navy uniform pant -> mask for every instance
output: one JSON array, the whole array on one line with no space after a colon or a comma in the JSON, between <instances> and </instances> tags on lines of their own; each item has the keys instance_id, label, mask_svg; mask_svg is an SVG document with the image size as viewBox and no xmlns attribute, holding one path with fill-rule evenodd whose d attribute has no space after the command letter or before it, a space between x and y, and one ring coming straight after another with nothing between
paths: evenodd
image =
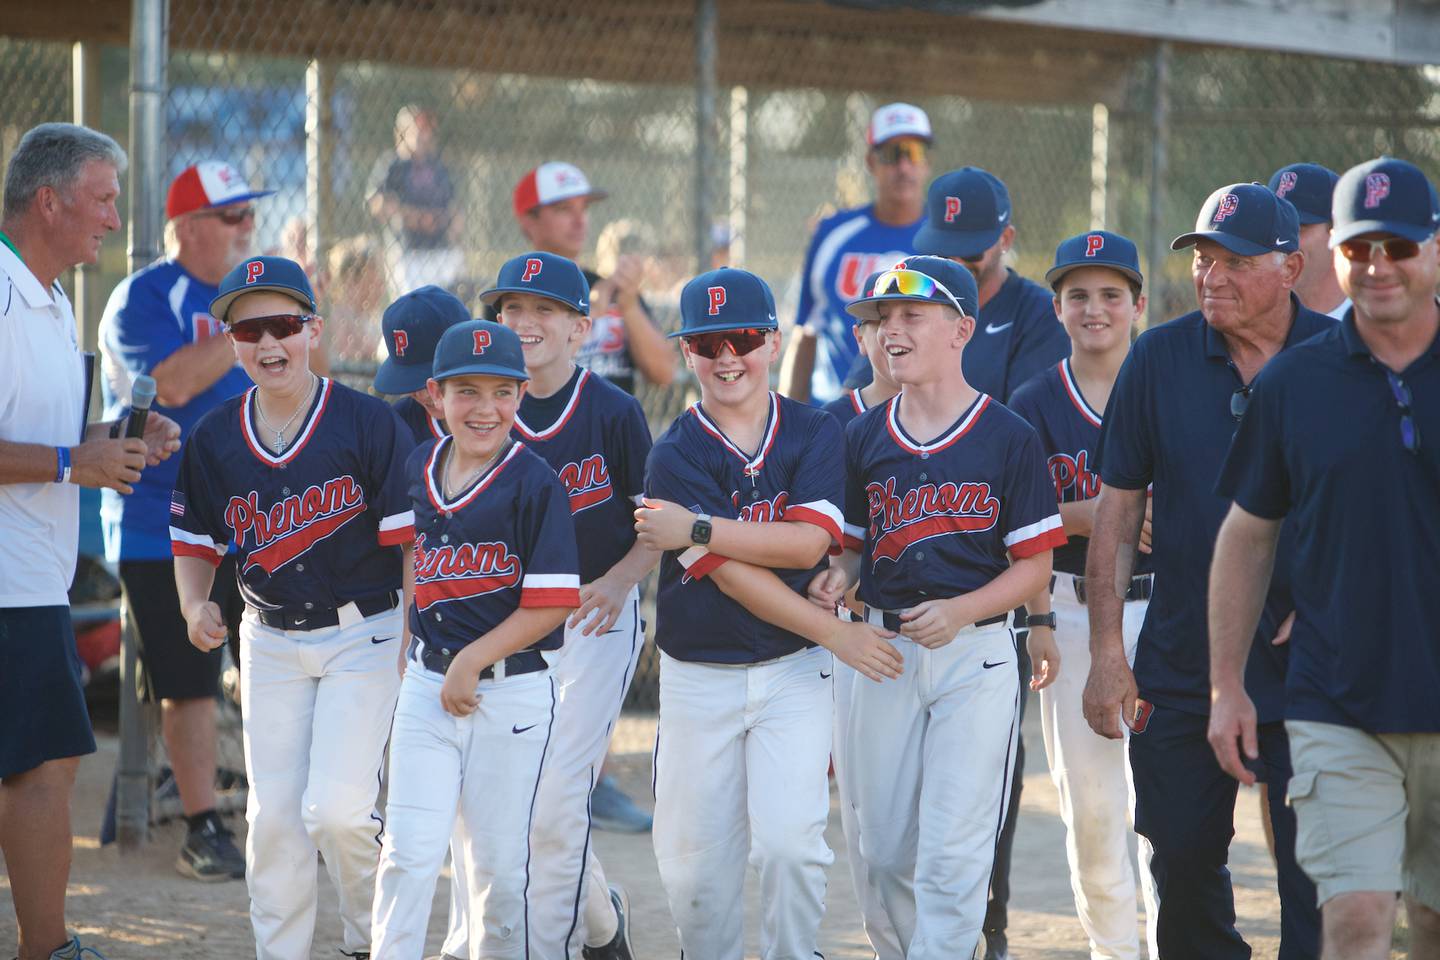
<instances>
[{"instance_id":1,"label":"navy uniform pant","mask_svg":"<svg viewBox=\"0 0 1440 960\"><path fill-rule=\"evenodd\" d=\"M1245 960L1252 951L1236 929L1233 892L1227 863L1239 783L1220 768L1207 739L1208 716L1156 706L1145 731L1131 736L1129 749L1136 794L1135 827L1155 848L1151 864L1159 901L1157 937L1160 955L1166 960ZM1285 800L1291 771L1288 740L1281 722L1259 726L1260 759L1256 774L1269 785L1268 799L1275 840L1282 929L1279 960L1312 960L1319 956L1320 923L1316 889L1295 861L1296 820Z\"/></svg>"}]
</instances>

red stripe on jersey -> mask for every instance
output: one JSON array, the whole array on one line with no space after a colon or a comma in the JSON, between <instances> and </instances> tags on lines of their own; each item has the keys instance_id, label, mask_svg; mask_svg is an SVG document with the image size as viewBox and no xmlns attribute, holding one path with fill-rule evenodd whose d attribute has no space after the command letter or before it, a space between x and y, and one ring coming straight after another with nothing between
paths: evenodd
<instances>
[{"instance_id":1,"label":"red stripe on jersey","mask_svg":"<svg viewBox=\"0 0 1440 960\"><path fill-rule=\"evenodd\" d=\"M689 412L693 414L703 429L722 444L727 449L745 463L744 473L748 476L754 476L763 468L763 463L776 441L780 424L781 410L778 395L771 391L770 395L771 405L769 419L759 452L752 458L746 454L724 434L722 430L709 419L698 401L689 408Z\"/></svg>"},{"instance_id":2,"label":"red stripe on jersey","mask_svg":"<svg viewBox=\"0 0 1440 960\"><path fill-rule=\"evenodd\" d=\"M1070 366L1070 359L1061 360L1058 366L1063 386L1071 402L1082 417L1094 426L1098 427L1102 426L1101 418L1089 405L1085 400L1073 378L1073 372Z\"/></svg>"},{"instance_id":3,"label":"red stripe on jersey","mask_svg":"<svg viewBox=\"0 0 1440 960\"><path fill-rule=\"evenodd\" d=\"M517 414L514 421L514 428L527 440L549 440L561 432L577 408L580 396L588 381L591 373L587 370L582 370L573 392L555 423L549 427L538 431L533 430L525 424Z\"/></svg>"},{"instance_id":4,"label":"red stripe on jersey","mask_svg":"<svg viewBox=\"0 0 1440 960\"><path fill-rule=\"evenodd\" d=\"M410 544L415 538L415 529L413 524L388 530L382 530L378 532L378 541L380 545L386 547Z\"/></svg>"},{"instance_id":5,"label":"red stripe on jersey","mask_svg":"<svg viewBox=\"0 0 1440 960\"><path fill-rule=\"evenodd\" d=\"M520 580L518 568L515 572L486 576L445 578L416 583L415 588L415 602L418 609L424 611L433 604L450 600L474 598L517 586Z\"/></svg>"},{"instance_id":6,"label":"red stripe on jersey","mask_svg":"<svg viewBox=\"0 0 1440 960\"><path fill-rule=\"evenodd\" d=\"M883 533L877 538L872 551L872 564L882 559L895 561L911 546L923 540L952 533L962 533L988 530L995 525L995 516L955 515L939 515L924 518Z\"/></svg>"},{"instance_id":7,"label":"red stripe on jersey","mask_svg":"<svg viewBox=\"0 0 1440 960\"><path fill-rule=\"evenodd\" d=\"M832 543L840 545L843 541L843 532L834 519L818 511L802 506L790 506L785 510L784 522L803 522L815 525L822 529L831 539Z\"/></svg>"},{"instance_id":8,"label":"red stripe on jersey","mask_svg":"<svg viewBox=\"0 0 1440 960\"><path fill-rule=\"evenodd\" d=\"M707 576L726 562L728 558L712 553L708 553L688 567L682 580L697 580Z\"/></svg>"},{"instance_id":9,"label":"red stripe on jersey","mask_svg":"<svg viewBox=\"0 0 1440 960\"><path fill-rule=\"evenodd\" d=\"M863 541L849 534L845 534L843 538L843 545L845 549L850 550L859 551L863 550Z\"/></svg>"},{"instance_id":10,"label":"red stripe on jersey","mask_svg":"<svg viewBox=\"0 0 1440 960\"><path fill-rule=\"evenodd\" d=\"M568 494L569 505L572 515L609 500L613 494L613 488L607 483L605 486L586 490L573 491Z\"/></svg>"},{"instance_id":11,"label":"red stripe on jersey","mask_svg":"<svg viewBox=\"0 0 1440 960\"><path fill-rule=\"evenodd\" d=\"M1010 556L1017 558L1027 558L1049 550L1064 546L1067 541L1067 537L1062 527L1056 527L1028 539L1018 542L1009 548Z\"/></svg>"},{"instance_id":12,"label":"red stripe on jersey","mask_svg":"<svg viewBox=\"0 0 1440 960\"><path fill-rule=\"evenodd\" d=\"M241 431L252 454L269 466L276 467L287 464L296 457L308 442L323 414L327 404L332 381L327 378L320 377L319 398L310 414L302 424L301 431L281 455L273 454L258 438L252 416L252 404L258 407L258 387L252 387L246 394L240 406Z\"/></svg>"},{"instance_id":13,"label":"red stripe on jersey","mask_svg":"<svg viewBox=\"0 0 1440 960\"><path fill-rule=\"evenodd\" d=\"M314 521L248 554L244 565L246 570L257 565L271 574L306 552L317 543L335 533L350 520L366 511L367 506L363 501L347 509Z\"/></svg>"},{"instance_id":14,"label":"red stripe on jersey","mask_svg":"<svg viewBox=\"0 0 1440 960\"><path fill-rule=\"evenodd\" d=\"M920 444L906 436L899 422L898 414L901 394L891 400L887 415L887 428L892 438L898 446L910 453L917 455L926 454L932 455L948 448L969 432L977 422L982 413L987 409L991 399L988 394L980 394L965 417L948 433L927 444Z\"/></svg>"},{"instance_id":15,"label":"red stripe on jersey","mask_svg":"<svg viewBox=\"0 0 1440 960\"><path fill-rule=\"evenodd\" d=\"M520 606L529 608L546 607L560 607L571 608L580 606L579 588L522 588Z\"/></svg>"},{"instance_id":16,"label":"red stripe on jersey","mask_svg":"<svg viewBox=\"0 0 1440 960\"><path fill-rule=\"evenodd\" d=\"M176 557L193 557L206 560L216 567L220 565L224 555L217 552L214 548L197 544L193 544L178 540L171 540L172 555Z\"/></svg>"},{"instance_id":17,"label":"red stripe on jersey","mask_svg":"<svg viewBox=\"0 0 1440 960\"><path fill-rule=\"evenodd\" d=\"M857 414L864 413L866 409L860 389L854 389L850 391L850 400L853 408Z\"/></svg>"}]
</instances>

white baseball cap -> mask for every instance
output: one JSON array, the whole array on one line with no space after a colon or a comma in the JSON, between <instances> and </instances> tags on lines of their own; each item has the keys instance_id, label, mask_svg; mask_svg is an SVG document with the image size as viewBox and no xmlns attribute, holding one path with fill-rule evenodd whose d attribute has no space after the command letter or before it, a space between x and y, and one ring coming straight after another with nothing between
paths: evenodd
<instances>
[{"instance_id":1,"label":"white baseball cap","mask_svg":"<svg viewBox=\"0 0 1440 960\"><path fill-rule=\"evenodd\" d=\"M874 147L896 137L905 136L916 137L929 143L933 142L931 123L926 113L920 108L909 103L895 102L878 108L873 115L867 131L866 141L869 146Z\"/></svg>"},{"instance_id":2,"label":"white baseball cap","mask_svg":"<svg viewBox=\"0 0 1440 960\"><path fill-rule=\"evenodd\" d=\"M227 162L211 160L190 166L180 173L169 186L166 205L167 220L193 212L241 202L274 194L272 190L254 190L237 170Z\"/></svg>"},{"instance_id":3,"label":"white baseball cap","mask_svg":"<svg viewBox=\"0 0 1440 960\"><path fill-rule=\"evenodd\" d=\"M586 197L592 200L601 200L609 196L607 192L593 188L584 173L571 163L553 161L544 163L525 174L516 185L512 198L514 214L518 220L537 207L579 197Z\"/></svg>"}]
</instances>

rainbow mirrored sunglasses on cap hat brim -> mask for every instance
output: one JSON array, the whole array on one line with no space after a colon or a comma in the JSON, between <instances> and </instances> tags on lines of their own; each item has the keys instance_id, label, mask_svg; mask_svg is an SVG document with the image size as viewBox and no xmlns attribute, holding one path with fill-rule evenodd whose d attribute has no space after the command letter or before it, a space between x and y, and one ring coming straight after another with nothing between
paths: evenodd
<instances>
[{"instance_id":1,"label":"rainbow mirrored sunglasses on cap hat brim","mask_svg":"<svg viewBox=\"0 0 1440 960\"><path fill-rule=\"evenodd\" d=\"M936 279L918 271L903 269L894 269L881 274L876 280L869 296L875 298L890 296L897 293L908 298L945 303L952 306L963 316L967 313L952 292Z\"/></svg>"}]
</instances>

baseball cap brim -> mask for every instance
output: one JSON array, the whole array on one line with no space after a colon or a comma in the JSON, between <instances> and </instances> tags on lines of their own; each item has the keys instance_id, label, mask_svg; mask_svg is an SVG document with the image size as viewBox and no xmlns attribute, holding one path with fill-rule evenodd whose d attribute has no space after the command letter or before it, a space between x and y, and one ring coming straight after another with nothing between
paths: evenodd
<instances>
[{"instance_id":1,"label":"baseball cap brim","mask_svg":"<svg viewBox=\"0 0 1440 960\"><path fill-rule=\"evenodd\" d=\"M212 300L210 306L210 314L224 323L228 323L228 310L235 300L244 295L259 292L277 292L295 299L301 307L312 313L317 310L317 306L306 292L290 285L271 283L256 283L221 295Z\"/></svg>"},{"instance_id":2,"label":"baseball cap brim","mask_svg":"<svg viewBox=\"0 0 1440 960\"><path fill-rule=\"evenodd\" d=\"M845 308L847 313L858 320L871 320L878 319L878 303L883 302L913 302L940 305L954 309L954 305L947 300L895 293L862 298L848 303Z\"/></svg>"},{"instance_id":3,"label":"baseball cap brim","mask_svg":"<svg viewBox=\"0 0 1440 960\"><path fill-rule=\"evenodd\" d=\"M902 130L888 134L882 139L869 144L871 149L877 148L882 145L896 139L907 138L920 140L928 145L934 145L934 135L911 130Z\"/></svg>"},{"instance_id":4,"label":"baseball cap brim","mask_svg":"<svg viewBox=\"0 0 1440 960\"><path fill-rule=\"evenodd\" d=\"M1393 234L1419 243L1429 239L1437 233L1435 224L1424 226L1414 224L1377 220L1360 220L1333 229L1328 245L1332 249L1352 238L1368 233L1384 233Z\"/></svg>"},{"instance_id":5,"label":"baseball cap brim","mask_svg":"<svg viewBox=\"0 0 1440 960\"><path fill-rule=\"evenodd\" d=\"M491 363L477 362L446 371L443 376L432 377L438 381L447 380L462 376L490 376L527 381L531 378L526 370Z\"/></svg>"},{"instance_id":6,"label":"baseball cap brim","mask_svg":"<svg viewBox=\"0 0 1440 960\"><path fill-rule=\"evenodd\" d=\"M541 207L563 202L577 198L584 198L596 203L606 199L610 196L607 190L591 189L568 194L562 194L537 203L527 208L524 212L528 213Z\"/></svg>"},{"instance_id":7,"label":"baseball cap brim","mask_svg":"<svg viewBox=\"0 0 1440 960\"><path fill-rule=\"evenodd\" d=\"M936 228L928 222L916 234L914 245L916 252L920 254L967 259L975 259L981 256L998 242L1004 230L1004 225L981 231L949 231Z\"/></svg>"},{"instance_id":8,"label":"baseball cap brim","mask_svg":"<svg viewBox=\"0 0 1440 960\"><path fill-rule=\"evenodd\" d=\"M406 364L396 363L393 357L385 360L378 369L373 381L373 386L377 393L389 395L407 395L424 388L431 375L431 367L423 364Z\"/></svg>"},{"instance_id":9,"label":"baseball cap brim","mask_svg":"<svg viewBox=\"0 0 1440 960\"><path fill-rule=\"evenodd\" d=\"M1299 225L1311 225L1321 223L1327 223L1331 222L1329 215L1319 215L1296 207Z\"/></svg>"},{"instance_id":10,"label":"baseball cap brim","mask_svg":"<svg viewBox=\"0 0 1440 960\"><path fill-rule=\"evenodd\" d=\"M498 302L506 293L529 294L552 300L578 312L585 313L585 309L580 308L575 302L542 290L531 287L506 286L489 289L480 294L479 299L484 305L498 309Z\"/></svg>"},{"instance_id":11,"label":"baseball cap brim","mask_svg":"<svg viewBox=\"0 0 1440 960\"><path fill-rule=\"evenodd\" d=\"M779 330L778 323L773 317L765 321L736 323L732 322L715 324L697 328L681 329L670 332L666 335L668 339L673 339L719 332L750 329L769 330Z\"/></svg>"},{"instance_id":12,"label":"baseball cap brim","mask_svg":"<svg viewBox=\"0 0 1440 960\"><path fill-rule=\"evenodd\" d=\"M1128 265L1106 261L1095 258L1091 258L1081 262L1070 262L1055 265L1045 275L1045 282L1053 288L1065 275L1074 270L1084 267L1100 267L1116 271L1138 284L1143 284L1143 277L1136 271Z\"/></svg>"},{"instance_id":13,"label":"baseball cap brim","mask_svg":"<svg viewBox=\"0 0 1440 960\"><path fill-rule=\"evenodd\" d=\"M1255 256L1272 252L1294 252L1292 251L1278 251L1274 248L1265 246L1235 235L1219 231L1195 231L1178 236L1171 243L1171 250L1178 250L1194 245L1201 240L1210 240L1241 256Z\"/></svg>"}]
</instances>

